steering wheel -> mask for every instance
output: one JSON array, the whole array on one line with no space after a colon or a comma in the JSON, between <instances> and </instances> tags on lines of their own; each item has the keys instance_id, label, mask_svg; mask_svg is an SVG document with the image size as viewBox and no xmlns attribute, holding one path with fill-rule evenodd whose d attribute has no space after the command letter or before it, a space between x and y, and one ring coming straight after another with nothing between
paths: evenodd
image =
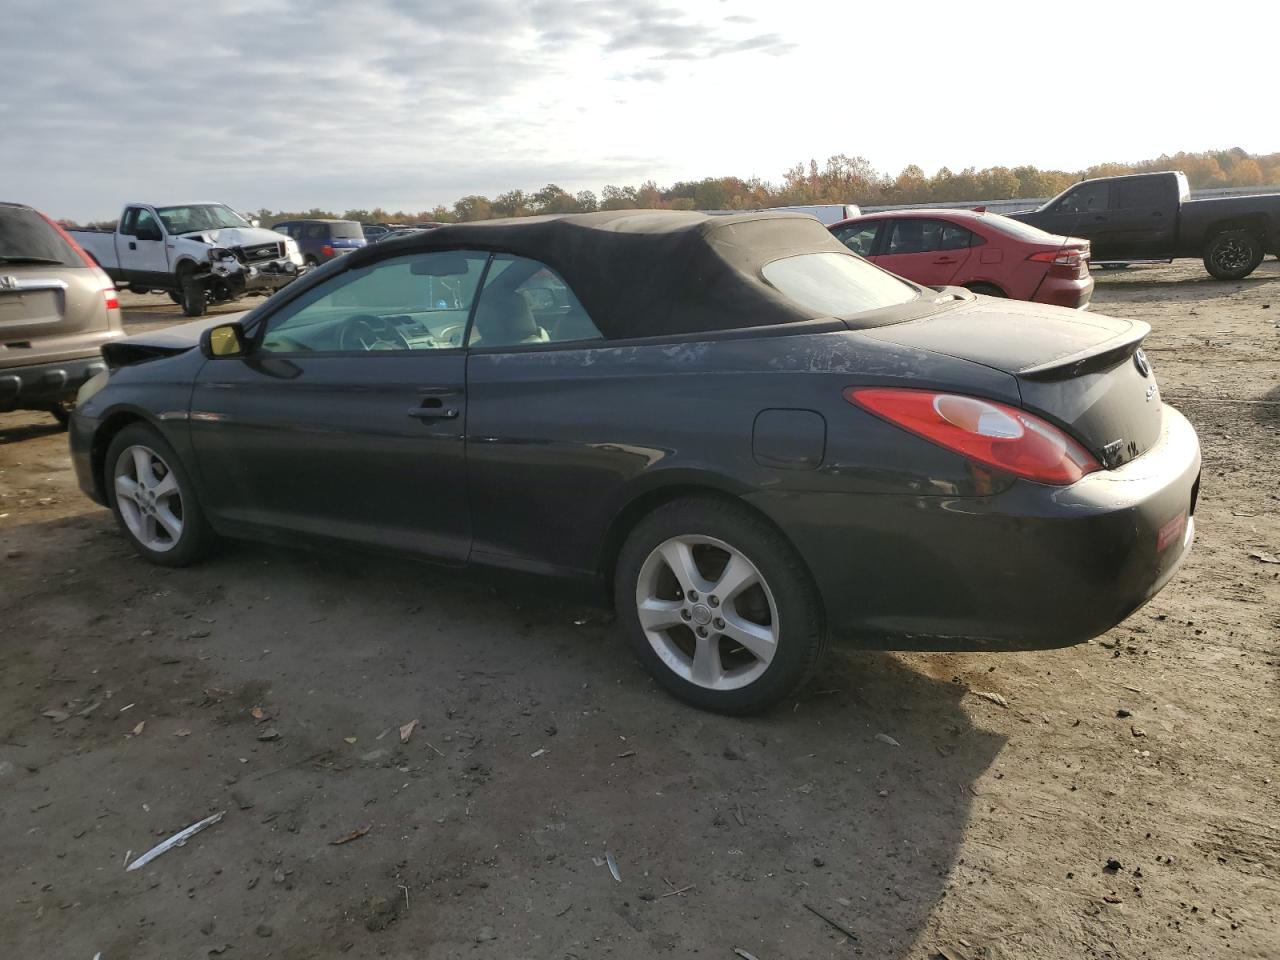
<instances>
[{"instance_id":1,"label":"steering wheel","mask_svg":"<svg viewBox=\"0 0 1280 960\"><path fill-rule=\"evenodd\" d=\"M344 351L362 349L366 351L381 350L412 350L409 342L395 326L384 318L366 314L351 316L339 335L339 348Z\"/></svg>"}]
</instances>

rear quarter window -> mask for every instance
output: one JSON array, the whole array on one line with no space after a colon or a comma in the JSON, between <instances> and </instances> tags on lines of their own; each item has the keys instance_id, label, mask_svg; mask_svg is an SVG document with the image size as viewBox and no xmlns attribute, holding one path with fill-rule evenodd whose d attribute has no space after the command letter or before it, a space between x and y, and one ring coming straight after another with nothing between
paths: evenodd
<instances>
[{"instance_id":1,"label":"rear quarter window","mask_svg":"<svg viewBox=\"0 0 1280 960\"><path fill-rule=\"evenodd\" d=\"M363 229L359 223L353 222L336 222L331 225L331 237L337 239L362 239L364 235Z\"/></svg>"},{"instance_id":2,"label":"rear quarter window","mask_svg":"<svg viewBox=\"0 0 1280 960\"><path fill-rule=\"evenodd\" d=\"M893 275L851 255L823 252L795 256L773 261L763 267L762 273L765 280L789 300L818 317L849 318L856 314L911 302L919 297L918 289Z\"/></svg>"},{"instance_id":3,"label":"rear quarter window","mask_svg":"<svg viewBox=\"0 0 1280 960\"><path fill-rule=\"evenodd\" d=\"M0 206L0 266L6 261L46 261L69 266L84 266L83 262L72 248L42 216L29 208Z\"/></svg>"}]
</instances>

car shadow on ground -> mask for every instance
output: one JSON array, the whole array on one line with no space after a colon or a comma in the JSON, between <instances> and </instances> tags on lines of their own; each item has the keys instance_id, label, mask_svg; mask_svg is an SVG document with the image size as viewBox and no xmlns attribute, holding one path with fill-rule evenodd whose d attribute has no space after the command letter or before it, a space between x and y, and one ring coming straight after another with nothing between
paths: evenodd
<instances>
[{"instance_id":1,"label":"car shadow on ground","mask_svg":"<svg viewBox=\"0 0 1280 960\"><path fill-rule=\"evenodd\" d=\"M0 445L21 442L65 432L65 428L51 415L36 412L30 415L40 419L28 420L24 414L20 420L0 426Z\"/></svg>"},{"instance_id":2,"label":"car shadow on ground","mask_svg":"<svg viewBox=\"0 0 1280 960\"><path fill-rule=\"evenodd\" d=\"M739 720L694 711L665 696L636 665L609 618L526 578L473 577L407 561L231 544L203 566L158 570L130 557L104 513L7 529L25 564L0 612L12 626L0 644L0 687L15 776L6 802L19 870L0 880L3 896L28 898L0 940L35 949L37 905L76 902L76 930L63 943L88 955L174 955L206 941L256 953L255 924L269 928L277 956L312 957L347 947L353 954L596 957L604 944L622 956L727 954L735 945L762 957L825 956L855 950L879 959L917 956L919 934L948 887L979 779L1000 753L1004 739L972 723L942 657L918 670L892 655L837 649L803 694L763 716ZM226 809L225 822L138 874L102 867L213 811ZM357 842L333 846L333 839L368 826ZM30 899L37 876L57 891ZM111 708L78 713L110 692ZM59 723L42 716L50 708L72 713ZM395 730L418 720L405 743Z\"/></svg>"}]
</instances>

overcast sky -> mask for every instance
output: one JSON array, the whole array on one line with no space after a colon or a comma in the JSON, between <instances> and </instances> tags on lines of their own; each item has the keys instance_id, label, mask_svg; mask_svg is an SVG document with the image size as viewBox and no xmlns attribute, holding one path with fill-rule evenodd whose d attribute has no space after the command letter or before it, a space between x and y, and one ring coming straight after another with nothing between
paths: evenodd
<instances>
[{"instance_id":1,"label":"overcast sky","mask_svg":"<svg viewBox=\"0 0 1280 960\"><path fill-rule=\"evenodd\" d=\"M473 192L487 195L554 182L570 190L731 174L777 180L794 162L846 152L894 173L913 161L925 168L1030 164L1071 170L1105 160L1138 160L1165 152L1241 146L1254 153L1278 149L1275 2L1239 3L1215 23L1205 7L1194 20L1160 4L893 3L684 0L673 6L629 0L227 0L175 3L170 0L5 0L0 39L0 199L27 201L58 217L89 219L114 215L123 201L223 200L241 209L385 207L419 211Z\"/></svg>"}]
</instances>

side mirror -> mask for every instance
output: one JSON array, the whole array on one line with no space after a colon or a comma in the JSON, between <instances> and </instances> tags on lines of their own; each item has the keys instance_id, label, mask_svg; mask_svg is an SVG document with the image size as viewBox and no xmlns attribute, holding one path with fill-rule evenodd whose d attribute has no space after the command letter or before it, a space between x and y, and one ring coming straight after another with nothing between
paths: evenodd
<instances>
[{"instance_id":1,"label":"side mirror","mask_svg":"<svg viewBox=\"0 0 1280 960\"><path fill-rule=\"evenodd\" d=\"M159 229L153 226L145 226L137 228L136 239L144 241L161 241L163 237Z\"/></svg>"},{"instance_id":2,"label":"side mirror","mask_svg":"<svg viewBox=\"0 0 1280 960\"><path fill-rule=\"evenodd\" d=\"M247 338L243 326L238 322L232 322L211 327L202 332L200 343L201 351L206 358L213 359L245 356L247 349Z\"/></svg>"}]
</instances>

